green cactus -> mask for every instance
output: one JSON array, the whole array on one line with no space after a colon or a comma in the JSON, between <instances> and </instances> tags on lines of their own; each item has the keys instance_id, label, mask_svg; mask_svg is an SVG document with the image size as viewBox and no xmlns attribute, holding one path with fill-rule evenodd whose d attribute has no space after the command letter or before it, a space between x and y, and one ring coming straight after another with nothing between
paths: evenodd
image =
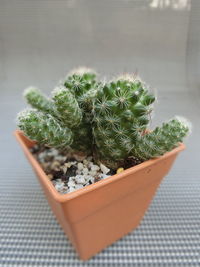
<instances>
[{"instance_id":1,"label":"green cactus","mask_svg":"<svg viewBox=\"0 0 200 267\"><path fill-rule=\"evenodd\" d=\"M70 129L62 127L61 127L59 123L52 115L43 113L33 109L28 109L19 113L17 118L18 122L18 126L25 134L27 136L32 140L36 141L41 144L44 144L51 147L61 148L65 148L70 145L71 145L73 139L73 135Z\"/></svg>"},{"instance_id":2,"label":"green cactus","mask_svg":"<svg viewBox=\"0 0 200 267\"><path fill-rule=\"evenodd\" d=\"M56 116L54 108L52 101L47 98L44 94L42 94L40 90L34 87L28 87L24 92L24 96L27 101L33 108L38 109L38 110L43 112L52 114L55 116Z\"/></svg>"},{"instance_id":3,"label":"green cactus","mask_svg":"<svg viewBox=\"0 0 200 267\"><path fill-rule=\"evenodd\" d=\"M82 117L82 112L75 97L74 96L67 88L63 86L58 86L60 87L56 87L52 93L52 97L57 113L63 124L70 128L77 126L81 123Z\"/></svg>"},{"instance_id":4,"label":"green cactus","mask_svg":"<svg viewBox=\"0 0 200 267\"><path fill-rule=\"evenodd\" d=\"M92 119L92 113L91 113L93 105L93 101L96 95L98 88L99 84L96 80L96 73L91 69L83 67L79 67L79 68L72 70L67 76L63 83L66 88L70 90L70 91L75 97L82 111L83 117L82 115L82 120L81 124L74 128L74 141L72 145L72 148L83 151L88 154L92 154L93 144L93 140L91 123Z\"/></svg>"},{"instance_id":5,"label":"green cactus","mask_svg":"<svg viewBox=\"0 0 200 267\"><path fill-rule=\"evenodd\" d=\"M155 101L155 97L151 94L149 94L144 84L138 79L134 77L129 77L125 76L125 78L121 77L116 80L106 84L98 91L94 104L93 115L94 117L93 132L98 150L102 158L110 159L114 161L120 161L129 156L130 150L136 142L137 133L143 133L146 129L150 119L149 115L152 111L151 104Z\"/></svg>"},{"instance_id":6,"label":"green cactus","mask_svg":"<svg viewBox=\"0 0 200 267\"><path fill-rule=\"evenodd\" d=\"M115 168L120 167L127 158L134 158L139 162L160 156L177 146L189 132L189 126L182 120L178 118L173 119L148 133L148 127L152 110L152 105L155 100L155 96L148 92L148 88L139 78L134 75L129 75L121 76L114 80L104 84L97 81L95 72L90 69L80 68L69 73L66 79L53 91L51 100L44 96L37 88L28 88L25 92L25 97L28 103L35 108L21 112L18 117L18 126L29 138L47 146L54 147L61 149L70 148L77 152L82 152L86 154L93 154L95 159L105 163L108 167Z\"/></svg>"},{"instance_id":7,"label":"green cactus","mask_svg":"<svg viewBox=\"0 0 200 267\"><path fill-rule=\"evenodd\" d=\"M163 155L165 152L170 151L178 145L189 132L189 130L188 123L183 120L182 118L178 117L173 119L166 123L163 123L161 127L157 127L152 131L143 135L138 135L137 141L134 146L131 152L132 153L139 159L143 161L157 157Z\"/></svg>"},{"instance_id":8,"label":"green cactus","mask_svg":"<svg viewBox=\"0 0 200 267\"><path fill-rule=\"evenodd\" d=\"M92 154L93 144L93 140L91 122L92 121L91 112L93 105L93 100L96 94L97 88L96 75L94 71L90 69L86 68L79 68L69 73L65 81L57 87L56 87L52 93L52 98L50 99L41 93L38 89L31 87L25 90L24 95L27 101L32 107L45 114L50 114L56 121L59 125L61 129L70 129L72 133L73 137L73 142L71 142L71 148L76 151L80 151L86 154ZM33 137L27 129L27 127L22 127L23 122L25 124L28 122L23 120L19 126L32 140ZM42 120L45 120L44 116Z\"/></svg>"},{"instance_id":9,"label":"green cactus","mask_svg":"<svg viewBox=\"0 0 200 267\"><path fill-rule=\"evenodd\" d=\"M78 67L80 68L75 69L68 73L68 74L65 80L64 81L64 86L70 90L76 97L76 98L79 103L79 96L81 99L81 97L96 85L96 73L91 69L83 67Z\"/></svg>"}]
</instances>

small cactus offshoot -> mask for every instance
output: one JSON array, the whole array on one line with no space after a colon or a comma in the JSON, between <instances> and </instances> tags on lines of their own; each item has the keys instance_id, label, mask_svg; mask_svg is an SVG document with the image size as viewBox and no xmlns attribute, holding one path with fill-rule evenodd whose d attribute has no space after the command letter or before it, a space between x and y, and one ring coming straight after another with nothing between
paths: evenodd
<instances>
[{"instance_id":1,"label":"small cactus offshoot","mask_svg":"<svg viewBox=\"0 0 200 267\"><path fill-rule=\"evenodd\" d=\"M59 123L53 116L49 114L45 114L39 111L32 109L28 109L23 111L18 114L18 126L30 139L38 141L38 143L46 145L50 147L60 148L64 148L72 143L73 138L72 137L73 135L71 130L66 127L61 127Z\"/></svg>"},{"instance_id":2,"label":"small cactus offshoot","mask_svg":"<svg viewBox=\"0 0 200 267\"><path fill-rule=\"evenodd\" d=\"M189 132L190 128L188 124L185 120L178 118L174 118L151 131L148 130L155 97L141 79L134 75L123 75L107 83L99 81L96 74L92 69L84 68L79 68L69 73L65 79L53 90L51 98L48 98L35 88L31 87L25 90L24 95L27 101L33 108L21 112L18 116L18 126L29 138L47 146L62 149L71 149L76 152L80 152L86 155L93 155L96 160L105 163L108 167L115 168L123 167L122 163L132 158L136 162L140 162L160 156L176 147Z\"/></svg>"}]
</instances>

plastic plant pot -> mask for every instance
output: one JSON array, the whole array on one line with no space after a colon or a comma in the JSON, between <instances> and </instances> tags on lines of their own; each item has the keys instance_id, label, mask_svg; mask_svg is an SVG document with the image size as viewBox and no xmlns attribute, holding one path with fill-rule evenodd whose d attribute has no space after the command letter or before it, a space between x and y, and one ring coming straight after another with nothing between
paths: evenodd
<instances>
[{"instance_id":1,"label":"plastic plant pot","mask_svg":"<svg viewBox=\"0 0 200 267\"><path fill-rule=\"evenodd\" d=\"M162 179L169 171L173 163L179 152L185 148L184 144L180 144L178 147L158 158L147 161L126 170L119 174L114 175L78 190L64 195L57 192L51 181L50 181L40 165L29 150L34 144L34 142L25 137L22 132L17 130L15 135L25 154L32 166L37 176L52 210L65 233L71 241L82 260L87 260L114 242L130 232L138 226L144 215Z\"/></svg>"}]
</instances>

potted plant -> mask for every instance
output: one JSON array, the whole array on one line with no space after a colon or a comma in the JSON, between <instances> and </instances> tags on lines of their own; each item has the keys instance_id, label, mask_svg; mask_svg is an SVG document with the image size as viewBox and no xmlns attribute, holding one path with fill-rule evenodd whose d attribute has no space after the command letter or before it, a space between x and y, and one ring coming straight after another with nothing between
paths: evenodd
<instances>
[{"instance_id":1,"label":"potted plant","mask_svg":"<svg viewBox=\"0 0 200 267\"><path fill-rule=\"evenodd\" d=\"M146 85L136 75L124 75L106 83L97 80L96 73L90 69L84 68L79 68L68 75L54 90L50 100L35 88L28 88L24 94L26 99L33 109L27 109L19 113L17 122L19 129L15 133L16 137L23 149L39 179L51 208L63 229L75 247L81 259L86 260L134 229L140 222L152 199L161 180L168 172L178 153L184 149L182 142L183 138L189 133L189 126L186 120L177 117L150 131L148 127L155 97L149 91Z\"/></svg>"}]
</instances>

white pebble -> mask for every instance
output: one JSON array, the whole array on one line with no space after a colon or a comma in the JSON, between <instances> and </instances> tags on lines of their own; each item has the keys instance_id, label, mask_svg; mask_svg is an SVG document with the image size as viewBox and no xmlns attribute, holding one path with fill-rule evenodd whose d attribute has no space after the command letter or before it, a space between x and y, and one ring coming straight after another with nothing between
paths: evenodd
<instances>
[{"instance_id":1,"label":"white pebble","mask_svg":"<svg viewBox=\"0 0 200 267\"><path fill-rule=\"evenodd\" d=\"M76 190L75 187L70 187L68 190L69 194L71 192L74 192Z\"/></svg>"},{"instance_id":2,"label":"white pebble","mask_svg":"<svg viewBox=\"0 0 200 267\"><path fill-rule=\"evenodd\" d=\"M65 166L63 166L62 169L64 173L65 175L66 173L68 168Z\"/></svg>"},{"instance_id":3,"label":"white pebble","mask_svg":"<svg viewBox=\"0 0 200 267\"><path fill-rule=\"evenodd\" d=\"M82 176L84 177L84 181L85 179L84 185L88 183L91 177L92 176L86 175Z\"/></svg>"},{"instance_id":4,"label":"white pebble","mask_svg":"<svg viewBox=\"0 0 200 267\"><path fill-rule=\"evenodd\" d=\"M68 186L71 187L75 186L76 185L74 181L72 180L68 182Z\"/></svg>"},{"instance_id":5,"label":"white pebble","mask_svg":"<svg viewBox=\"0 0 200 267\"><path fill-rule=\"evenodd\" d=\"M58 161L64 162L65 161L65 157L61 156L59 156L59 155L54 158Z\"/></svg>"},{"instance_id":6,"label":"white pebble","mask_svg":"<svg viewBox=\"0 0 200 267\"><path fill-rule=\"evenodd\" d=\"M72 164L70 163L72 162L68 162L64 164L65 167L70 168Z\"/></svg>"},{"instance_id":7,"label":"white pebble","mask_svg":"<svg viewBox=\"0 0 200 267\"><path fill-rule=\"evenodd\" d=\"M94 165L91 167L91 171L96 171L100 170L100 167L96 165Z\"/></svg>"},{"instance_id":8,"label":"white pebble","mask_svg":"<svg viewBox=\"0 0 200 267\"><path fill-rule=\"evenodd\" d=\"M83 164L79 162L77 166L78 168L78 170L82 170L83 168Z\"/></svg>"},{"instance_id":9,"label":"white pebble","mask_svg":"<svg viewBox=\"0 0 200 267\"><path fill-rule=\"evenodd\" d=\"M89 175L94 176L98 173L95 171L91 171L90 170Z\"/></svg>"},{"instance_id":10,"label":"white pebble","mask_svg":"<svg viewBox=\"0 0 200 267\"><path fill-rule=\"evenodd\" d=\"M48 154L53 156L57 156L58 154L58 150L52 148Z\"/></svg>"},{"instance_id":11,"label":"white pebble","mask_svg":"<svg viewBox=\"0 0 200 267\"><path fill-rule=\"evenodd\" d=\"M83 168L82 172L83 172L84 175L87 175L88 173L88 168Z\"/></svg>"},{"instance_id":12,"label":"white pebble","mask_svg":"<svg viewBox=\"0 0 200 267\"><path fill-rule=\"evenodd\" d=\"M76 176L76 182L79 184L85 184L86 181L84 177L80 175L81 176Z\"/></svg>"},{"instance_id":13,"label":"white pebble","mask_svg":"<svg viewBox=\"0 0 200 267\"><path fill-rule=\"evenodd\" d=\"M88 164L88 160L86 159L84 159L83 162L84 165L87 165Z\"/></svg>"},{"instance_id":14,"label":"white pebble","mask_svg":"<svg viewBox=\"0 0 200 267\"><path fill-rule=\"evenodd\" d=\"M90 168L92 168L93 164L94 166L93 162L89 162L87 166Z\"/></svg>"},{"instance_id":15,"label":"white pebble","mask_svg":"<svg viewBox=\"0 0 200 267\"><path fill-rule=\"evenodd\" d=\"M77 184L75 187L76 190L83 188L83 185L81 184Z\"/></svg>"},{"instance_id":16,"label":"white pebble","mask_svg":"<svg viewBox=\"0 0 200 267\"><path fill-rule=\"evenodd\" d=\"M64 183L57 183L55 186L56 190L60 191L63 187L64 185Z\"/></svg>"},{"instance_id":17,"label":"white pebble","mask_svg":"<svg viewBox=\"0 0 200 267\"><path fill-rule=\"evenodd\" d=\"M106 166L101 163L100 165L101 171L105 174L106 174L111 170L106 167Z\"/></svg>"}]
</instances>

